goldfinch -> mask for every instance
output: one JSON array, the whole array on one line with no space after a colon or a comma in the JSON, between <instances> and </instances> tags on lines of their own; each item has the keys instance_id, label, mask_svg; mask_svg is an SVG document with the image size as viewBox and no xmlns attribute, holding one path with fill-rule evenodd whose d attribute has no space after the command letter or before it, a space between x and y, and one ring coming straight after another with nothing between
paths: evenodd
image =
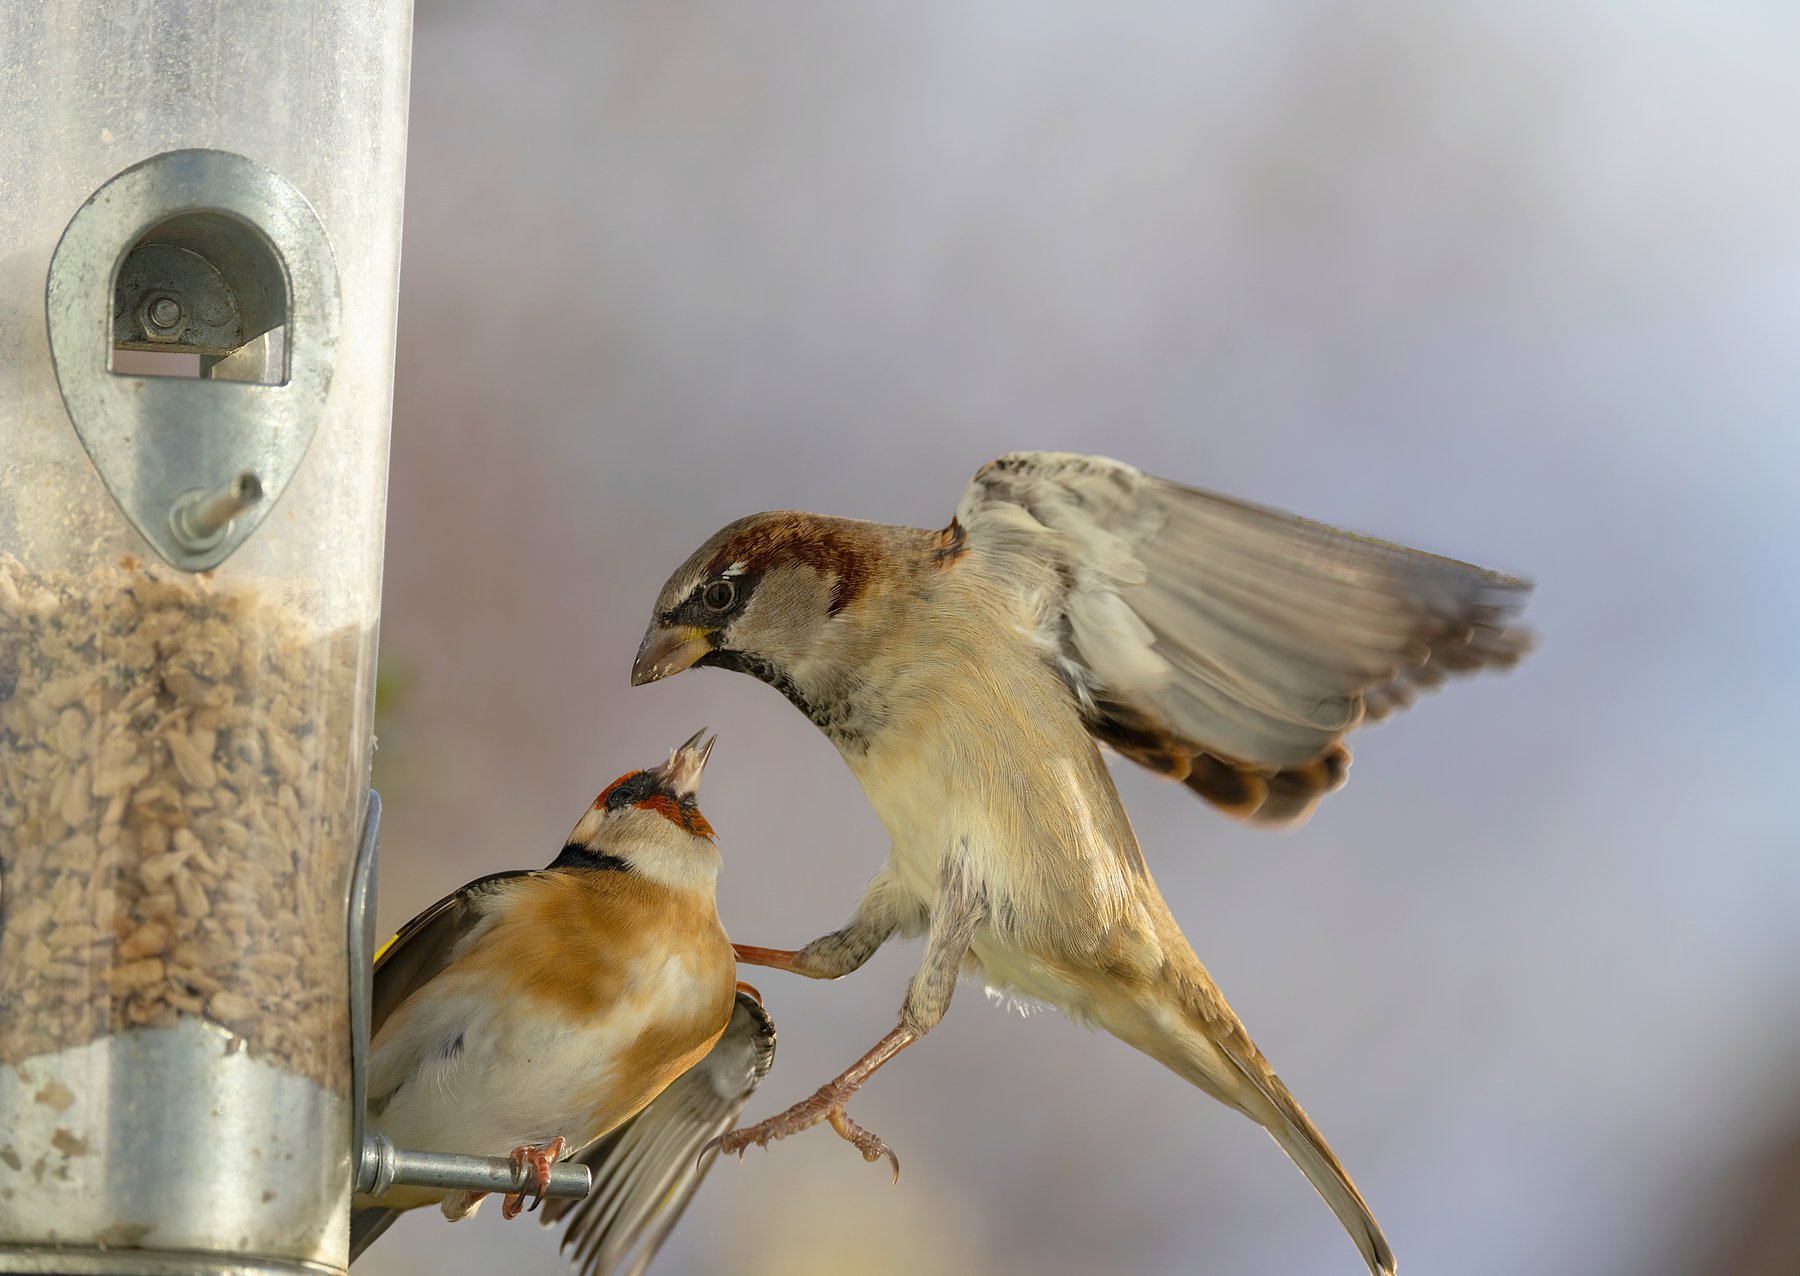
<instances>
[{"instance_id":1,"label":"goldfinch","mask_svg":"<svg viewBox=\"0 0 1800 1276\"><path fill-rule=\"evenodd\" d=\"M873 1160L888 1149L845 1117L843 1104L874 1071L940 1021L961 969L978 970L990 987L1035 998L1106 1030L1267 1128L1340 1218L1372 1272L1393 1272L1392 1250L1347 1172L1256 1046L1183 936L1154 884L1098 746L1102 744L1185 785L1228 814L1257 824L1296 825L1346 778L1348 731L1400 709L1450 675L1516 664L1530 640L1509 622L1530 589L1524 581L1158 479L1114 460L1068 454L1012 453L977 473L949 525L938 532L791 512L757 514L720 529L666 581L632 671L638 685L699 665L738 670L775 686L834 742L887 829L893 848L845 926L795 951L737 947L739 960L829 979L854 971L894 934L927 936L895 1029L845 1072L788 1112L722 1139L729 1152L829 1121Z\"/></svg>"},{"instance_id":2,"label":"goldfinch","mask_svg":"<svg viewBox=\"0 0 1800 1276\"><path fill-rule=\"evenodd\" d=\"M365 1128L407 1149L515 1159L535 1167L540 1193L554 1160L582 1150L628 1121L713 1049L733 1016L737 986L733 950L717 915L715 889L720 860L713 832L694 800L713 740L700 745L701 732L674 751L666 764L626 774L599 794L547 869L498 873L470 883L411 920L376 960ZM351 1256L356 1257L403 1211L436 1203L451 1220L469 1216L482 1200L478 1193L397 1186L377 1201L360 1196L353 1202ZM522 1196L508 1196L503 1213L510 1219L522 1208Z\"/></svg>"},{"instance_id":3,"label":"goldfinch","mask_svg":"<svg viewBox=\"0 0 1800 1276\"><path fill-rule=\"evenodd\" d=\"M590 1166L593 1187L583 1201L549 1200L542 1213L545 1226L567 1223L561 1244L584 1276L642 1276L718 1154L717 1140L732 1129L753 1091L773 1066L776 1028L753 988L740 984L730 1023L708 1055L673 1082L641 1112L574 1158Z\"/></svg>"}]
</instances>

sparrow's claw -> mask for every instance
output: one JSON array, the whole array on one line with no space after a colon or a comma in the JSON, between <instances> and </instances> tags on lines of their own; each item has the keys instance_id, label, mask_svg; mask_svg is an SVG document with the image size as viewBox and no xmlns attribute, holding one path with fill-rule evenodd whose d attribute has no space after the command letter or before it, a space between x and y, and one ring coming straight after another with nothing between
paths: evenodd
<instances>
[{"instance_id":1,"label":"sparrow's claw","mask_svg":"<svg viewBox=\"0 0 1800 1276\"><path fill-rule=\"evenodd\" d=\"M740 1160L751 1145L762 1147L827 1121L839 1135L858 1149L866 1161L873 1162L885 1157L890 1161L896 1181L899 1170L897 1155L884 1141L849 1118L843 1105L858 1086L846 1084L840 1079L821 1088L811 1097L756 1125L731 1131L709 1142L702 1152L716 1146L722 1155L737 1155Z\"/></svg>"},{"instance_id":2,"label":"sparrow's claw","mask_svg":"<svg viewBox=\"0 0 1800 1276\"><path fill-rule=\"evenodd\" d=\"M893 1181L897 1183L900 1168L897 1155L885 1141L859 1125L849 1117L841 1105L827 1113L827 1119L836 1133L858 1149L866 1162L873 1162L885 1156L892 1166Z\"/></svg>"},{"instance_id":3,"label":"sparrow's claw","mask_svg":"<svg viewBox=\"0 0 1800 1276\"><path fill-rule=\"evenodd\" d=\"M534 1211L542 1204L549 1185L552 1165L562 1158L567 1149L566 1139L559 1135L547 1145L540 1147L522 1145L512 1150L511 1159L515 1172L522 1171L528 1164L533 1172L535 1190L507 1194L502 1204L502 1218L512 1219L524 1210L524 1202L527 1195L536 1196L530 1208Z\"/></svg>"},{"instance_id":4,"label":"sparrow's claw","mask_svg":"<svg viewBox=\"0 0 1800 1276\"><path fill-rule=\"evenodd\" d=\"M747 1128L730 1131L702 1147L701 1156L716 1146L722 1155L737 1155L741 1161L744 1151L752 1144L766 1148L769 1142L781 1139L828 1120L839 1135L854 1145L870 1163L887 1156L898 1179L898 1158L886 1143L851 1120L845 1112L845 1104L880 1067L917 1038L917 1032L903 1024L891 1031L846 1071L817 1090L812 1096L767 1120Z\"/></svg>"},{"instance_id":5,"label":"sparrow's claw","mask_svg":"<svg viewBox=\"0 0 1800 1276\"><path fill-rule=\"evenodd\" d=\"M756 1125L730 1131L718 1141L722 1154L735 1154L742 1158L743 1153L751 1144L766 1148L769 1142L779 1140L800 1132L824 1121L832 1110L840 1107L847 1096L838 1094L839 1086L828 1084L806 1099Z\"/></svg>"}]
</instances>

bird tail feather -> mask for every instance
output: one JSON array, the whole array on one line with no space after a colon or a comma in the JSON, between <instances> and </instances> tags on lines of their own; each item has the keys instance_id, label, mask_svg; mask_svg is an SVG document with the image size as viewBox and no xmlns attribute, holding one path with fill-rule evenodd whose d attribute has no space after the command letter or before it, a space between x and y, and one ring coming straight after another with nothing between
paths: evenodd
<instances>
[{"instance_id":1,"label":"bird tail feather","mask_svg":"<svg viewBox=\"0 0 1800 1276\"><path fill-rule=\"evenodd\" d=\"M1287 1110L1280 1126L1269 1127L1271 1135L1306 1176L1339 1219L1375 1276L1395 1276L1395 1258L1378 1224L1349 1175L1316 1128L1283 1089Z\"/></svg>"},{"instance_id":2,"label":"bird tail feather","mask_svg":"<svg viewBox=\"0 0 1800 1276\"><path fill-rule=\"evenodd\" d=\"M1375 1218L1350 1177L1321 1134L1261 1054L1210 979L1202 972L1197 980L1181 980L1181 1013L1177 1022L1159 1014L1148 1024L1140 1021L1135 1031L1114 1032L1193 1084L1260 1123L1308 1179L1337 1216L1375 1276L1395 1276L1395 1258Z\"/></svg>"}]
</instances>

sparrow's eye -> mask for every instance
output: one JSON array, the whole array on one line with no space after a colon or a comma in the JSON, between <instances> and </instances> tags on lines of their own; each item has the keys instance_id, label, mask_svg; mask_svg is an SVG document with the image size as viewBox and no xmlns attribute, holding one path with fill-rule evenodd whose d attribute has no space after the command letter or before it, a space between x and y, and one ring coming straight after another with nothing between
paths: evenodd
<instances>
[{"instance_id":1,"label":"sparrow's eye","mask_svg":"<svg viewBox=\"0 0 1800 1276\"><path fill-rule=\"evenodd\" d=\"M722 612L730 608L736 597L736 586L729 579L719 579L710 583L703 592L702 601L709 610Z\"/></svg>"}]
</instances>

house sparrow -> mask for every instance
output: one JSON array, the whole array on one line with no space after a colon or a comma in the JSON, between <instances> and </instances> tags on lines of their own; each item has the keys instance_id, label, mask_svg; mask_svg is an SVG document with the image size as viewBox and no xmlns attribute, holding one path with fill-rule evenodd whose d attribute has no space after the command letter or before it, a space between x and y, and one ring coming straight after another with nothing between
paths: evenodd
<instances>
[{"instance_id":1,"label":"house sparrow","mask_svg":"<svg viewBox=\"0 0 1800 1276\"><path fill-rule=\"evenodd\" d=\"M733 1127L756 1086L768 1073L774 1058L775 1029L755 990L740 984L729 1025L707 1056L674 1081L644 1110L573 1158L590 1166L594 1186L583 1201L551 1200L541 1215L546 1226L568 1223L560 1247L571 1254L582 1276L642 1276L718 1154L708 1147Z\"/></svg>"},{"instance_id":2,"label":"house sparrow","mask_svg":"<svg viewBox=\"0 0 1800 1276\"><path fill-rule=\"evenodd\" d=\"M701 732L682 745L663 765L626 774L598 795L547 869L497 873L468 884L409 922L376 958L365 1128L407 1149L496 1157L534 1167L540 1198L554 1160L584 1149L641 1111L712 1049L734 1015L736 981L734 955L716 911L715 890L720 860L712 831L694 800L713 740L700 745ZM353 1260L404 1210L437 1203L452 1221L473 1214L484 1194L397 1186L378 1200L359 1195L353 1203L350 1252ZM518 1214L524 1194L507 1196L503 1216Z\"/></svg>"},{"instance_id":3,"label":"house sparrow","mask_svg":"<svg viewBox=\"0 0 1800 1276\"><path fill-rule=\"evenodd\" d=\"M892 851L844 927L795 951L737 947L738 960L831 979L856 969L892 935L925 934L925 952L894 1029L844 1073L783 1114L721 1140L728 1153L830 1120L872 1160L887 1147L844 1117L844 1103L876 1069L939 1022L961 969L1105 1029L1267 1128L1338 1215L1373 1272L1392 1273L1392 1252L1349 1175L1255 1045L1176 925L1146 866L1098 744L1184 784L1227 813L1255 823L1296 825L1346 777L1345 733L1403 707L1450 675L1517 663L1529 636L1506 626L1530 587L1517 579L1157 479L1117 461L1069 454L1015 453L988 464L972 480L949 527L936 532L792 512L758 514L723 527L667 580L635 663L634 685L700 665L745 671L779 689L834 742L892 837Z\"/></svg>"}]
</instances>

